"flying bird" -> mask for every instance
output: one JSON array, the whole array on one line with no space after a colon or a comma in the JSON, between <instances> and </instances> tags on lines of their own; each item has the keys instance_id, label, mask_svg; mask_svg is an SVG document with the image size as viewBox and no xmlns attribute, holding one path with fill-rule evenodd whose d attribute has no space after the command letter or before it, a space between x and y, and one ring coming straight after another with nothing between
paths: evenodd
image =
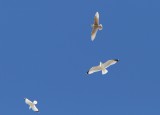
<instances>
[{"instance_id":1,"label":"flying bird","mask_svg":"<svg viewBox=\"0 0 160 115\"><path fill-rule=\"evenodd\" d=\"M36 105L38 102L34 100L33 102L26 98L24 98L25 102L25 103L29 105L29 109L31 109L36 112L40 112L39 111L36 106Z\"/></svg>"},{"instance_id":2,"label":"flying bird","mask_svg":"<svg viewBox=\"0 0 160 115\"><path fill-rule=\"evenodd\" d=\"M102 71L102 73L103 75L107 73L109 71L105 68L107 68L112 65L117 63L119 60L117 59L112 59L114 60L109 60L104 63L100 62L101 63L97 66L92 67L87 73L87 74L91 74L95 72Z\"/></svg>"},{"instance_id":3,"label":"flying bird","mask_svg":"<svg viewBox=\"0 0 160 115\"><path fill-rule=\"evenodd\" d=\"M97 11L94 18L94 24L91 25L92 28L91 37L92 42L95 38L98 30L102 30L103 28L102 24L99 24L99 13Z\"/></svg>"}]
</instances>

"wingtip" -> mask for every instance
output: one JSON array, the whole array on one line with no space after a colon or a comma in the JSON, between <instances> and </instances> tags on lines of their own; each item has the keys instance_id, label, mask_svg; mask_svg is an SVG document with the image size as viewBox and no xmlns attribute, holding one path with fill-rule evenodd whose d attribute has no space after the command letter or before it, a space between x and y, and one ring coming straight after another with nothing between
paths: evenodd
<instances>
[{"instance_id":1,"label":"wingtip","mask_svg":"<svg viewBox=\"0 0 160 115\"><path fill-rule=\"evenodd\" d=\"M95 15L99 15L99 14L98 10Z\"/></svg>"},{"instance_id":2,"label":"wingtip","mask_svg":"<svg viewBox=\"0 0 160 115\"><path fill-rule=\"evenodd\" d=\"M118 59L113 59L118 62L120 60Z\"/></svg>"},{"instance_id":3,"label":"wingtip","mask_svg":"<svg viewBox=\"0 0 160 115\"><path fill-rule=\"evenodd\" d=\"M96 36L95 35L91 35L91 41L95 41L94 40Z\"/></svg>"},{"instance_id":4,"label":"wingtip","mask_svg":"<svg viewBox=\"0 0 160 115\"><path fill-rule=\"evenodd\" d=\"M99 18L99 14L100 13L96 12L95 17Z\"/></svg>"},{"instance_id":5,"label":"wingtip","mask_svg":"<svg viewBox=\"0 0 160 115\"><path fill-rule=\"evenodd\" d=\"M90 73L89 69L86 73L88 76Z\"/></svg>"}]
</instances>

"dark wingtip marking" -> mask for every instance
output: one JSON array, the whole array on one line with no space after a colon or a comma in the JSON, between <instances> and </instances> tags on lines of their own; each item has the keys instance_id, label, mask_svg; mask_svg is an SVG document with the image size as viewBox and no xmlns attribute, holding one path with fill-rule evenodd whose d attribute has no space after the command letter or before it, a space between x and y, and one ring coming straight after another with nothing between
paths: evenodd
<instances>
[{"instance_id":1,"label":"dark wingtip marking","mask_svg":"<svg viewBox=\"0 0 160 115\"><path fill-rule=\"evenodd\" d=\"M87 71L86 74L89 74L89 71Z\"/></svg>"},{"instance_id":2,"label":"dark wingtip marking","mask_svg":"<svg viewBox=\"0 0 160 115\"><path fill-rule=\"evenodd\" d=\"M120 60L118 59L113 59L118 62Z\"/></svg>"}]
</instances>

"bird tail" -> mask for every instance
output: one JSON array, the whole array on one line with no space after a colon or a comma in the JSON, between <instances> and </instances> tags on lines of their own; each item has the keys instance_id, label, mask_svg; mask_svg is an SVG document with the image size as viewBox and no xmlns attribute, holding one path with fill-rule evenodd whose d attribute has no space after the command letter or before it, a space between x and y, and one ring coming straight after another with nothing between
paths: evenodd
<instances>
[{"instance_id":1,"label":"bird tail","mask_svg":"<svg viewBox=\"0 0 160 115\"><path fill-rule=\"evenodd\" d=\"M107 71L104 67L104 69L102 69L102 73L103 75L107 73L108 73L108 69Z\"/></svg>"},{"instance_id":2,"label":"bird tail","mask_svg":"<svg viewBox=\"0 0 160 115\"><path fill-rule=\"evenodd\" d=\"M37 101L33 101L33 103L35 106L38 102Z\"/></svg>"}]
</instances>

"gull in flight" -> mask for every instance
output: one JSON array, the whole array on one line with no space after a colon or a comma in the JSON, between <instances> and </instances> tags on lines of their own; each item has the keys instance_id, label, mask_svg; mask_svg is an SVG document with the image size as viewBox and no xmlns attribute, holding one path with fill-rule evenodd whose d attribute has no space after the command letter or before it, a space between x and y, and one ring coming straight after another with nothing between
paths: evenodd
<instances>
[{"instance_id":1,"label":"gull in flight","mask_svg":"<svg viewBox=\"0 0 160 115\"><path fill-rule=\"evenodd\" d=\"M103 28L102 24L99 24L99 13L97 11L94 18L94 24L91 25L92 28L91 37L92 42L95 38L98 30L102 30Z\"/></svg>"},{"instance_id":2,"label":"gull in flight","mask_svg":"<svg viewBox=\"0 0 160 115\"><path fill-rule=\"evenodd\" d=\"M31 109L36 112L40 112L39 111L35 105L37 104L37 101L34 100L33 102L26 98L25 99L24 97L25 103L29 105L29 109Z\"/></svg>"},{"instance_id":3,"label":"gull in flight","mask_svg":"<svg viewBox=\"0 0 160 115\"><path fill-rule=\"evenodd\" d=\"M100 62L100 65L92 67L87 73L87 74L91 74L95 72L102 71L102 73L103 75L107 73L109 71L105 68L107 68L112 65L117 63L119 60L118 59L114 59L112 60L108 60L108 61L104 63Z\"/></svg>"}]
</instances>

